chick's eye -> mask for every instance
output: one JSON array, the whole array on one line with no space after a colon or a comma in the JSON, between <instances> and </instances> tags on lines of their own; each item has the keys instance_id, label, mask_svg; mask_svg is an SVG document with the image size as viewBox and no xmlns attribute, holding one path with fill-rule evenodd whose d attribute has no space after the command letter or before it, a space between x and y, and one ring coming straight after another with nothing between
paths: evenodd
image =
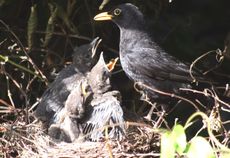
<instances>
[{"instance_id":1,"label":"chick's eye","mask_svg":"<svg viewBox=\"0 0 230 158\"><path fill-rule=\"evenodd\" d=\"M118 9L118 8L114 10L114 15L115 15L117 16L121 14L121 9Z\"/></svg>"}]
</instances>

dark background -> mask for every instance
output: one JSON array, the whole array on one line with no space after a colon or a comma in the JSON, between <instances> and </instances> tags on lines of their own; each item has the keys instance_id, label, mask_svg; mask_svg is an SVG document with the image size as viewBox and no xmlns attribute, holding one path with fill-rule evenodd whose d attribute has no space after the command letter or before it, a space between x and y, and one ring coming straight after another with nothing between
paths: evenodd
<instances>
[{"instance_id":1,"label":"dark background","mask_svg":"<svg viewBox=\"0 0 230 158\"><path fill-rule=\"evenodd\" d=\"M174 0L170 3L166 0L140 0L124 1L112 0L106 5L102 11L98 9L103 0L70 0L66 1L60 0L41 0L37 1L19 0L2 0L0 3L0 54L3 58L0 58L2 62L0 71L0 105L5 105L4 101L11 105L7 91L9 89L12 95L12 99L16 107L24 107L27 105L32 106L42 94L47 86L48 82L52 82L57 72L71 61L71 57L74 47L89 42L93 37L100 36L103 40L103 44L100 49L104 51L108 59L118 55L119 31L116 25L111 22L96 22L92 19L96 14L106 10L119 3L130 2L138 6L145 16L149 24L150 33L154 36L156 41L169 53L174 55L184 61L190 62L208 51L219 49L223 51L225 47L225 41L230 28L230 0ZM33 60L35 64L47 78L47 82L38 78L33 79L33 75L16 66L20 65L33 72L35 71L31 63L28 60L20 58L27 53ZM229 60L225 60L223 65L219 71L223 73L229 73ZM121 72L121 76L115 77L115 82L124 82L124 80L118 81L125 76ZM5 57L9 57L9 60L17 65L8 62L3 62ZM7 74L13 77L7 80ZM22 49L22 45L26 49L26 53ZM209 62L208 66L216 63ZM12 33L16 35L18 39L13 36ZM14 81L19 85L17 87Z\"/></svg>"}]
</instances>

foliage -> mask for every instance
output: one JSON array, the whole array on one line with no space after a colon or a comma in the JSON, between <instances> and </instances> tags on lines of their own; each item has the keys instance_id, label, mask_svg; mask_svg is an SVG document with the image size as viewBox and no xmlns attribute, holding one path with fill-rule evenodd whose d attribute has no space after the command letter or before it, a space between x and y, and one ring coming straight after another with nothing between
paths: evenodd
<instances>
[{"instance_id":1,"label":"foliage","mask_svg":"<svg viewBox=\"0 0 230 158\"><path fill-rule=\"evenodd\" d=\"M174 158L175 156L176 155L181 156L185 156L189 158L197 157L198 158L214 158L218 156L216 155L221 155L223 156L219 156L224 158L230 154L230 149L224 146L220 143L218 141L211 131L210 122L209 118L203 113L199 112L197 112L192 115L188 120L184 128L182 125L177 124L173 127L172 131L167 131L162 134L161 139L161 158ZM212 147L209 143L204 137L200 136L196 136L192 138L189 142L186 141L186 137L185 130L190 121L196 117L197 116L201 116L205 121L207 125L208 132L210 137L209 138L214 144L215 142L215 146Z\"/></svg>"},{"instance_id":2,"label":"foliage","mask_svg":"<svg viewBox=\"0 0 230 158\"><path fill-rule=\"evenodd\" d=\"M185 131L182 125L175 125L172 131L164 133L161 138L161 158L174 158L176 153L181 156L184 155L188 157L189 158L197 157L202 158L215 158L214 153L212 148L206 140L202 137L194 137L189 144L188 142L187 144L186 139Z\"/></svg>"}]
</instances>

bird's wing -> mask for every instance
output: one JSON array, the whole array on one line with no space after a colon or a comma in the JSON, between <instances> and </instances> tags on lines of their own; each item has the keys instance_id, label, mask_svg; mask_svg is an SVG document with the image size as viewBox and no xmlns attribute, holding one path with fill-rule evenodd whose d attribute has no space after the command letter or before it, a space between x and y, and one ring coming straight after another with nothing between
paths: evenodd
<instances>
[{"instance_id":1,"label":"bird's wing","mask_svg":"<svg viewBox=\"0 0 230 158\"><path fill-rule=\"evenodd\" d=\"M84 124L84 128L83 133L86 134L87 134L91 132L93 133L89 137L93 140L98 140L103 136L104 132L103 132L106 125L118 124L122 124L118 127L116 127L108 134L113 135L115 135L116 132L122 132L124 129L123 125L124 127L123 113L122 109L120 106L120 101L118 101L115 97L111 96L109 97L101 97L97 99L92 101L92 111L88 112L86 112L89 116L85 123Z\"/></svg>"},{"instance_id":2,"label":"bird's wing","mask_svg":"<svg viewBox=\"0 0 230 158\"><path fill-rule=\"evenodd\" d=\"M66 108L68 113L71 115L73 116L71 117L79 118L83 115L84 111L84 101L85 99L82 90L82 81L76 88L71 91L67 98L65 102L65 108Z\"/></svg>"},{"instance_id":3,"label":"bird's wing","mask_svg":"<svg viewBox=\"0 0 230 158\"><path fill-rule=\"evenodd\" d=\"M138 67L138 68L141 72L141 74L143 74L151 78L162 80L169 80L181 82L191 82L192 80L189 70L189 65L186 64L180 61L174 57L169 55L159 48L158 51L161 51L156 53L156 49L146 48L138 48L140 49L131 50L127 53L127 57L131 62L132 67ZM194 75L197 76L199 75L198 72L193 72ZM139 52L140 53L135 53L135 52Z\"/></svg>"},{"instance_id":4,"label":"bird's wing","mask_svg":"<svg viewBox=\"0 0 230 158\"><path fill-rule=\"evenodd\" d=\"M43 120L48 120L52 117L53 117L55 113L59 112L64 106L64 104L71 91L79 84L82 77L84 77L83 75L76 72L75 71L72 67L68 67L70 68L64 69L59 73L59 74L55 80L55 81L50 84L48 89L44 92L41 98L41 100L35 112L35 116Z\"/></svg>"}]
</instances>

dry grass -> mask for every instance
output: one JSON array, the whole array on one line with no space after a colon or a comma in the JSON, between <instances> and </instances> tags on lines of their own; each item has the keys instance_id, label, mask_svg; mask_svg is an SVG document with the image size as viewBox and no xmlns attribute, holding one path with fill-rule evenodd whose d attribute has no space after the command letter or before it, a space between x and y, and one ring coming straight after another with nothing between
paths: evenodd
<instances>
[{"instance_id":1,"label":"dry grass","mask_svg":"<svg viewBox=\"0 0 230 158\"><path fill-rule=\"evenodd\" d=\"M47 135L40 124L35 121L32 123L26 125L23 121L23 117L19 118L13 123L7 122L1 125L1 129L2 137L0 138L1 146L1 153L0 157L23 157L27 158L32 157L128 157L151 156L159 156L159 134L153 134L152 128L148 125L136 123L129 123L129 127L127 130L126 137L122 141L110 140L108 139L102 142L82 142L79 140L73 143L57 142L59 141L54 140Z\"/></svg>"}]
</instances>

